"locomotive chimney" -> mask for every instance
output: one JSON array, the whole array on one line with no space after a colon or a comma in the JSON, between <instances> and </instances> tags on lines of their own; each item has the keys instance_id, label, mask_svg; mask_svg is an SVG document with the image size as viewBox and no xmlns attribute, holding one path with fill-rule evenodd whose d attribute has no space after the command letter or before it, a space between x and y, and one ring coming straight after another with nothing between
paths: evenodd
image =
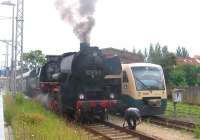
<instances>
[{"instance_id":1,"label":"locomotive chimney","mask_svg":"<svg viewBox=\"0 0 200 140\"><path fill-rule=\"evenodd\" d=\"M86 42L81 42L80 45L80 51L85 49L86 48L90 47L90 44Z\"/></svg>"}]
</instances>

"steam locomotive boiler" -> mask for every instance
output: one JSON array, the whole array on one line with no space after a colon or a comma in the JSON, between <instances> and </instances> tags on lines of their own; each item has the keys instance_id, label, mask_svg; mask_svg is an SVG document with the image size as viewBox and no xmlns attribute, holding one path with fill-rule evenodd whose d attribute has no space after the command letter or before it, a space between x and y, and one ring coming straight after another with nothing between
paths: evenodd
<instances>
[{"instance_id":1,"label":"steam locomotive boiler","mask_svg":"<svg viewBox=\"0 0 200 140\"><path fill-rule=\"evenodd\" d=\"M60 56L55 56L43 66L40 76L40 88L43 93L48 93L49 99L49 104L55 108L62 112L69 112L75 115L78 119L87 118L96 115L103 119L105 118L106 111L111 108L114 108L118 103L118 96L120 93L120 91L114 90L112 89L112 85L106 85L104 79L105 75L117 75L121 73L121 64L119 58L115 56L111 58L106 58L98 47L91 47L86 43L81 43L79 52L66 53Z\"/></svg>"}]
</instances>

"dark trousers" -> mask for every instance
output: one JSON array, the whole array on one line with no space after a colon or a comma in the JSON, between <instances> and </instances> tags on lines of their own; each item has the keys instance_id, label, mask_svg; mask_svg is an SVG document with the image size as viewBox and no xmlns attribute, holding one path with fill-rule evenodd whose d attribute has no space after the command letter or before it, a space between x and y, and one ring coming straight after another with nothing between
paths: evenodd
<instances>
[{"instance_id":1,"label":"dark trousers","mask_svg":"<svg viewBox=\"0 0 200 140\"><path fill-rule=\"evenodd\" d=\"M128 126L128 128L131 129L135 130L136 128L136 119L134 118L128 118L126 119Z\"/></svg>"}]
</instances>

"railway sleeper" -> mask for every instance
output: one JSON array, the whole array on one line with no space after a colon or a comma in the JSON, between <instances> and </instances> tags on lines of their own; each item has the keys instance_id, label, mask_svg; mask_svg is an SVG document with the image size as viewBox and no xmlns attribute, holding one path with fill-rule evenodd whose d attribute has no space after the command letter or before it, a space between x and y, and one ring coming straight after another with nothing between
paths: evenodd
<instances>
[{"instance_id":1,"label":"railway sleeper","mask_svg":"<svg viewBox=\"0 0 200 140\"><path fill-rule=\"evenodd\" d=\"M109 133L105 135L112 136L116 136L127 135L127 133L123 132L118 132L120 133L114 132L116 133ZM131 136L131 135L130 134L130 136Z\"/></svg>"},{"instance_id":2,"label":"railway sleeper","mask_svg":"<svg viewBox=\"0 0 200 140\"><path fill-rule=\"evenodd\" d=\"M98 131L99 133L110 134L115 134L122 133L120 131L116 130L110 131L109 129L107 130L95 130Z\"/></svg>"},{"instance_id":3,"label":"railway sleeper","mask_svg":"<svg viewBox=\"0 0 200 140\"><path fill-rule=\"evenodd\" d=\"M103 127L107 125L99 124L92 124L88 126L93 127Z\"/></svg>"},{"instance_id":4,"label":"railway sleeper","mask_svg":"<svg viewBox=\"0 0 200 140\"><path fill-rule=\"evenodd\" d=\"M116 130L108 130L104 131L99 131L102 133L106 133L113 134L120 133L120 131Z\"/></svg>"},{"instance_id":5,"label":"railway sleeper","mask_svg":"<svg viewBox=\"0 0 200 140\"><path fill-rule=\"evenodd\" d=\"M140 138L136 137L134 138L126 138L122 140L142 140Z\"/></svg>"},{"instance_id":6,"label":"railway sleeper","mask_svg":"<svg viewBox=\"0 0 200 140\"><path fill-rule=\"evenodd\" d=\"M112 140L128 140L126 139L133 140L141 140L137 138L138 137L132 138L134 137L128 138L129 137L125 138L115 138Z\"/></svg>"},{"instance_id":7,"label":"railway sleeper","mask_svg":"<svg viewBox=\"0 0 200 140\"><path fill-rule=\"evenodd\" d=\"M106 128L111 128L108 126L88 126L91 128L103 128L101 129Z\"/></svg>"},{"instance_id":8,"label":"railway sleeper","mask_svg":"<svg viewBox=\"0 0 200 140\"><path fill-rule=\"evenodd\" d=\"M152 122L159 125L166 126L171 128L182 129L190 131L194 131L193 130L192 128L188 128L188 127L184 125L185 126L181 126L181 125L168 122L152 121L150 122Z\"/></svg>"},{"instance_id":9,"label":"railway sleeper","mask_svg":"<svg viewBox=\"0 0 200 140\"><path fill-rule=\"evenodd\" d=\"M95 130L104 132L105 131L106 132L111 130L115 130L116 132L116 129L112 128L94 128Z\"/></svg>"},{"instance_id":10,"label":"railway sleeper","mask_svg":"<svg viewBox=\"0 0 200 140\"><path fill-rule=\"evenodd\" d=\"M89 128L96 129L101 130L99 129L103 130L106 129L104 130L110 129L111 130L115 130L115 128L112 128L108 126L102 127L90 127L89 125Z\"/></svg>"},{"instance_id":11,"label":"railway sleeper","mask_svg":"<svg viewBox=\"0 0 200 140\"><path fill-rule=\"evenodd\" d=\"M131 135L124 135L120 136L116 135L117 136L111 136L112 139L117 140L123 140L127 138L137 138L139 137L134 137Z\"/></svg>"},{"instance_id":12,"label":"railway sleeper","mask_svg":"<svg viewBox=\"0 0 200 140\"><path fill-rule=\"evenodd\" d=\"M90 138L93 140L102 140L104 138L101 136L96 136L94 137Z\"/></svg>"}]
</instances>

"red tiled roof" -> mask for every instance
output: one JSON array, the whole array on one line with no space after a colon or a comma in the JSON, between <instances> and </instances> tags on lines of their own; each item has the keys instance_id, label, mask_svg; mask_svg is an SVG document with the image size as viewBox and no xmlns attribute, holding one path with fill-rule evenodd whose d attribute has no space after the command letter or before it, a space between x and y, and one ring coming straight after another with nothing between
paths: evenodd
<instances>
[{"instance_id":1,"label":"red tiled roof","mask_svg":"<svg viewBox=\"0 0 200 140\"><path fill-rule=\"evenodd\" d=\"M195 55L194 58L200 59L200 55Z\"/></svg>"},{"instance_id":2,"label":"red tiled roof","mask_svg":"<svg viewBox=\"0 0 200 140\"><path fill-rule=\"evenodd\" d=\"M176 63L179 64L187 64L200 65L200 58L196 58L195 56L195 58L187 57L183 58L185 57L176 57Z\"/></svg>"}]
</instances>

